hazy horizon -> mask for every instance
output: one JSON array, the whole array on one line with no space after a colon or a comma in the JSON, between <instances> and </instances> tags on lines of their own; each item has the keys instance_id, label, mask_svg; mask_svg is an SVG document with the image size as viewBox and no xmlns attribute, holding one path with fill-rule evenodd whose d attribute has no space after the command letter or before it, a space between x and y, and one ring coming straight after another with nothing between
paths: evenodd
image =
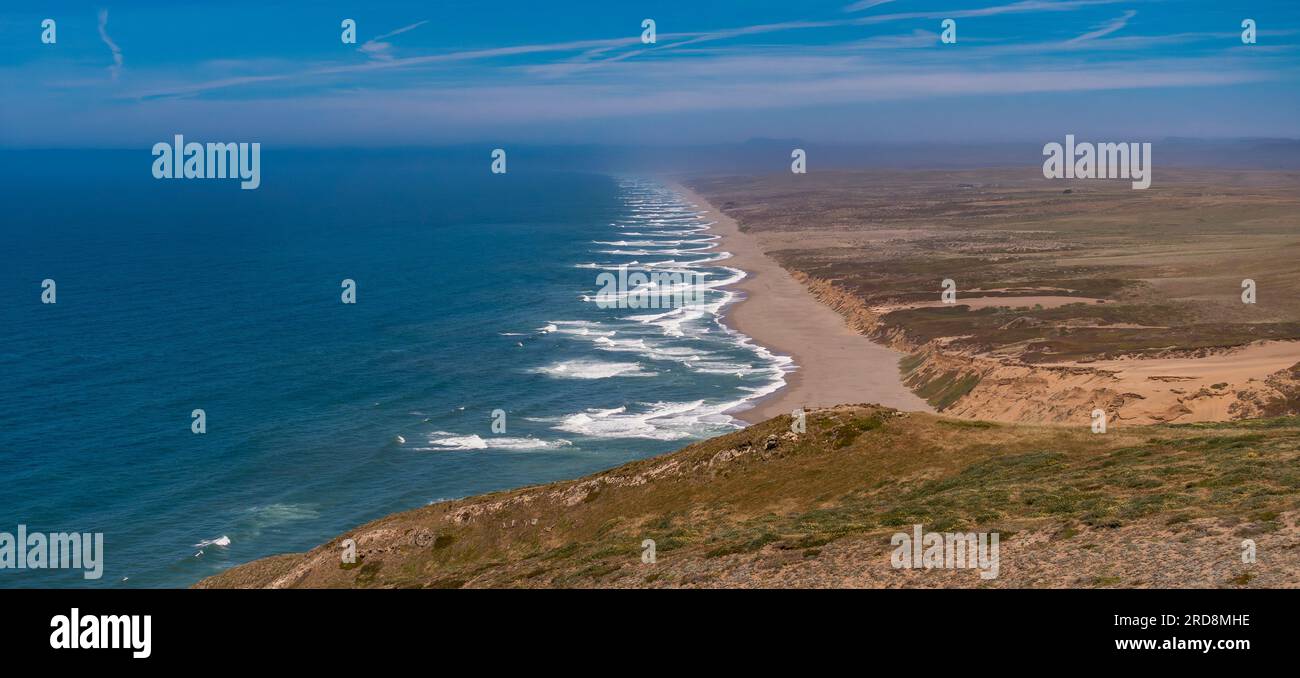
<instances>
[{"instance_id":1,"label":"hazy horizon","mask_svg":"<svg viewBox=\"0 0 1300 678\"><path fill-rule=\"evenodd\" d=\"M1271 1L1236 9L1211 2L1144 0L813 1L805 3L726 2L702 6L649 2L621 8L583 1L562 6L395 3L385 8L357 8L332 1L309 7L242 5L157 6L152 3L115 3L96 8L67 2L38 10L12 9L0 23L0 148L139 147L180 132L196 139L256 141L284 146L339 147L437 146L460 143L686 145L796 138L813 143L908 142L969 143L1052 140L1066 133L1093 137L1300 138L1298 11L1292 3ZM1243 45L1241 23L1248 18L1257 22L1258 42ZM48 18L57 21L57 42L43 45L41 23ZM955 20L957 43L940 42L943 20ZM642 44L643 19L655 20L656 43ZM342 42L343 19L356 20L356 43Z\"/></svg>"},{"instance_id":2,"label":"hazy horizon","mask_svg":"<svg viewBox=\"0 0 1300 678\"><path fill-rule=\"evenodd\" d=\"M757 174L789 172L791 149L804 149L812 172L855 170L901 171L1023 168L1038 173L1043 163L1042 145L1059 139L984 143L894 142L821 144L801 139L752 139L737 143L678 145L552 144L501 144L508 148L512 172L555 171L581 171L602 173L683 175L728 173ZM1200 168L1248 170L1300 170L1300 139L1243 138L1222 140L1167 138L1153 140L1153 153L1160 168ZM486 169L496 144L467 142L457 144L327 148L265 144L261 148L270 168L303 156L339 157L354 154L363 159L421 156L421 161L451 167ZM53 156L3 163L17 171L29 173L60 165L60 156L82 163L88 154L125 154L138 156L138 170L146 174L154 161L148 146L110 148L0 148L0 155L14 156ZM213 141L185 135L185 141ZM1078 141L1097 140L1079 136Z\"/></svg>"}]
</instances>

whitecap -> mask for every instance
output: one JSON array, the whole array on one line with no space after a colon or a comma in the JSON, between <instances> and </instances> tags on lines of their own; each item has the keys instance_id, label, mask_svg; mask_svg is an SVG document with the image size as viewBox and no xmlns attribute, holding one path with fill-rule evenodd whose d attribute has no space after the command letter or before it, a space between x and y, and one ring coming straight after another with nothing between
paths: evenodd
<instances>
[{"instance_id":1,"label":"whitecap","mask_svg":"<svg viewBox=\"0 0 1300 678\"><path fill-rule=\"evenodd\" d=\"M521 450L555 449L572 445L571 441L564 439L547 440L531 437L515 437L493 436L483 437L475 434L465 435L450 434L446 432L438 431L432 433L428 442L432 447L416 448L416 451L459 451L492 449Z\"/></svg>"},{"instance_id":2,"label":"whitecap","mask_svg":"<svg viewBox=\"0 0 1300 678\"><path fill-rule=\"evenodd\" d=\"M192 546L201 549L205 548L209 546L227 547L231 544L231 540L227 535L223 535L214 539L202 540Z\"/></svg>"},{"instance_id":3,"label":"whitecap","mask_svg":"<svg viewBox=\"0 0 1300 678\"><path fill-rule=\"evenodd\" d=\"M560 417L552 428L593 438L641 438L668 441L699 437L711 433L720 433L737 427L733 419L722 412L732 404L706 404L704 400L685 402L659 402L647 405L645 411L629 412L625 407L605 410L592 408L585 411Z\"/></svg>"},{"instance_id":4,"label":"whitecap","mask_svg":"<svg viewBox=\"0 0 1300 678\"><path fill-rule=\"evenodd\" d=\"M527 371L534 373L543 374L554 378L575 379L599 379L617 377L648 377L655 376L653 372L646 372L639 363L607 362L592 360L568 360L558 362L542 367L532 369Z\"/></svg>"}]
</instances>

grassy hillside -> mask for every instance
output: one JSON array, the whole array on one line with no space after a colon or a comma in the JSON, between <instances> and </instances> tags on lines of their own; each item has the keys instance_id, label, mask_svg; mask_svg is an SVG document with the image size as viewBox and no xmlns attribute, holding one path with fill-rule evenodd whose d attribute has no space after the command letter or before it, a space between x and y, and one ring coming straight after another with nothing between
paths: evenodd
<instances>
[{"instance_id":1,"label":"grassy hillside","mask_svg":"<svg viewBox=\"0 0 1300 678\"><path fill-rule=\"evenodd\" d=\"M304 554L281 555L246 564L199 583L199 587L739 587L772 586L1300 586L1300 417L1228 423L1126 427L1095 435L1085 428L997 424L899 412L863 404L810 412L805 433L794 433L788 416L581 479L439 503L372 522ZM907 570L890 567L890 536L916 524L928 531L999 532L1001 543L1000 577L984 581L972 570ZM343 538L356 539L358 559L349 565L340 558ZM1257 563L1243 564L1241 541L1248 538L1256 543ZM653 538L658 562L642 563L642 543Z\"/></svg>"}]
</instances>

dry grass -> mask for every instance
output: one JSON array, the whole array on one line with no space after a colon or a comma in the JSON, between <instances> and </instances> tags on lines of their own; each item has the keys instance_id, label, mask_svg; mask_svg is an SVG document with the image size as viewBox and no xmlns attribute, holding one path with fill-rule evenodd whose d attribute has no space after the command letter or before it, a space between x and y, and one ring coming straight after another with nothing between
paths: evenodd
<instances>
[{"instance_id":1,"label":"dry grass","mask_svg":"<svg viewBox=\"0 0 1300 678\"><path fill-rule=\"evenodd\" d=\"M1179 535L1220 535L1216 545L1184 548L1220 549L1222 540L1249 534L1290 541L1289 568L1299 561L1291 513L1300 509L1300 418L1205 425L1134 427L1097 436L1084 428L1008 425L896 412L866 405L814 411L803 436L789 433L790 417L782 417L663 456L635 462L588 478L443 503L391 516L352 531L362 557L358 565L343 565L338 539L307 554L260 560L205 581L202 586L520 587L793 585L798 586L898 585L888 564L888 534L922 523L927 531L998 531L1009 563L1031 551L1060 558L1088 556L1119 585L1152 578L1135 570L1121 551L1107 556L1107 535L1133 534L1178 548ZM1027 565L997 581L932 579L906 580L900 585L1086 585L1065 565L1029 578ZM641 563L641 543L655 539L658 563ZM1254 581L1260 585L1277 585L1280 574ZM1198 585L1230 585L1226 578Z\"/></svg>"},{"instance_id":2,"label":"dry grass","mask_svg":"<svg viewBox=\"0 0 1300 678\"><path fill-rule=\"evenodd\" d=\"M939 337L959 337L953 348L985 352L1009 350L1028 363L1224 348L1261 339L1300 339L1300 222L1300 173L1166 170L1148 191L1132 191L1125 182L1047 181L1033 167L1021 170L874 172L870 171L700 179L691 184L763 241L765 249L788 268L825 281L873 306L937 300L943 278L956 280L959 296L1007 296L1009 307L971 310L963 306L892 311L882 317L876 336L904 337L916 346ZM1077 296L1087 302L1058 308L1014 308L1014 298L1042 295ZM1241 281L1248 278L1259 284L1258 304L1241 304Z\"/></svg>"}]
</instances>

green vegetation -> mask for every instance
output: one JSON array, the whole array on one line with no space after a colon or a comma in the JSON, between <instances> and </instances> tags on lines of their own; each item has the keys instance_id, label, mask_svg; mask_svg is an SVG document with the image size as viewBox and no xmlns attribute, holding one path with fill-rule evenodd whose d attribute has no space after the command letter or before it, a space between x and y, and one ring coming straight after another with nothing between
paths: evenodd
<instances>
[{"instance_id":1,"label":"green vegetation","mask_svg":"<svg viewBox=\"0 0 1300 678\"><path fill-rule=\"evenodd\" d=\"M917 353L907 356L900 361L900 370L905 384L938 411L942 412L972 390L981 381L981 375L971 371L950 370L944 371L924 368L924 354ZM968 422L968 425L980 425L980 422Z\"/></svg>"},{"instance_id":2,"label":"green vegetation","mask_svg":"<svg viewBox=\"0 0 1300 678\"><path fill-rule=\"evenodd\" d=\"M1169 304L1141 305L1136 304L1070 305L1046 309L992 307L973 310L959 304L952 307L927 307L894 311L883 316L880 333L900 332L918 345L942 337L960 337L949 344L954 348L983 352L1010 345L1027 346L1020 358L1029 363L1103 358L1124 355L1158 354L1172 346L1185 350L1229 347L1267 339L1300 339L1300 322L1247 323L1192 322L1192 312L1182 306ZM1146 325L1153 322L1176 324L1172 326L1153 327Z\"/></svg>"},{"instance_id":3,"label":"green vegetation","mask_svg":"<svg viewBox=\"0 0 1300 678\"><path fill-rule=\"evenodd\" d=\"M1283 528L1283 514L1300 508L1300 417L1217 424L1132 427L1094 436L1085 428L1008 425L902 413L878 407L846 407L810 411L806 433L795 437L785 416L660 457L634 462L588 478L442 503L388 517L348 533L371 535L359 566L338 566L337 542L300 556L282 556L239 567L205 582L204 586L263 585L306 564L294 586L582 586L707 585L740 563L760 559L817 561L843 543L880 548L892 533L920 523L929 531L999 531L1004 541L1023 531L1045 531L1049 542L1094 552L1099 532L1141 525L1160 530L1180 530L1208 518L1233 526L1238 535L1268 535ZM1111 570L1081 584L1112 587L1136 580ZM644 539L653 539L659 563L652 570L641 562ZM440 535L431 547L417 548L408 536L423 529Z\"/></svg>"}]
</instances>

